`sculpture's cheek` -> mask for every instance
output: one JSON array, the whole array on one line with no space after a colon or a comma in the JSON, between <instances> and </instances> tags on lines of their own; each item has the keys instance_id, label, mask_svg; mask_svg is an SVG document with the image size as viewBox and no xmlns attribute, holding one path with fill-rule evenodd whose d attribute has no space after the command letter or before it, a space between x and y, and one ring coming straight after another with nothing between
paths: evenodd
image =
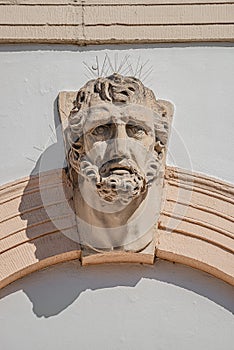
<instances>
[{"instance_id":1,"label":"sculpture's cheek","mask_svg":"<svg viewBox=\"0 0 234 350\"><path fill-rule=\"evenodd\" d=\"M104 141L100 141L92 142L92 140L86 140L85 144L84 145L85 153L89 160L94 164L99 167L102 165L109 152L108 149L109 147L108 142Z\"/></svg>"},{"instance_id":2,"label":"sculpture's cheek","mask_svg":"<svg viewBox=\"0 0 234 350\"><path fill-rule=\"evenodd\" d=\"M142 143L143 147L145 147L147 151L151 151L150 152L154 149L155 140L153 136L149 135L145 135L140 141Z\"/></svg>"}]
</instances>

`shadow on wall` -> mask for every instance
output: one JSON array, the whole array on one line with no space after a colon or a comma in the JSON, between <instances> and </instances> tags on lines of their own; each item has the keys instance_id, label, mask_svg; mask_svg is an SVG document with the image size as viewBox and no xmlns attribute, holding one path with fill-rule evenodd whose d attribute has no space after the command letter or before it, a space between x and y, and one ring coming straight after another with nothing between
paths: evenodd
<instances>
[{"instance_id":1,"label":"shadow on wall","mask_svg":"<svg viewBox=\"0 0 234 350\"><path fill-rule=\"evenodd\" d=\"M81 267L78 261L58 267L51 267L20 280L7 287L0 292L1 298L22 289L33 304L33 311L37 317L51 317L57 315L71 305L87 289L98 290L122 286L134 288L142 279L149 279L171 284L194 292L209 299L234 313L234 301L231 295L234 288L205 273L183 266L167 262L159 261L153 266L145 266L138 264L127 264ZM38 181L33 175L37 174L42 170L50 170L64 167L64 159L63 142L59 128L59 121L57 109L57 101L54 102L55 122L58 142L48 147L37 162L27 186L24 191L19 208L21 219L27 222L26 233L32 247L32 254L40 261L51 256L58 255L66 251L75 251L79 249L78 244L62 233L60 228L71 234L77 234L69 204L66 210L70 209L70 213L64 212L64 203L60 197L58 186L54 186L53 178L48 177L42 184L43 191L34 192L38 185ZM54 221L51 221L51 214L45 206L45 199L47 207L53 208ZM62 224L58 221L63 216ZM62 189L62 184L58 182Z\"/></svg>"},{"instance_id":2,"label":"shadow on wall","mask_svg":"<svg viewBox=\"0 0 234 350\"><path fill-rule=\"evenodd\" d=\"M25 232L29 241L31 248L30 247L31 264L51 257L58 256L66 252L74 252L79 250L79 243L68 238L65 234L61 233L63 230L68 236L69 234L77 235L77 231L74 219L73 211L70 205L69 198L70 194L69 190L63 183L63 177L65 172L61 170L65 167L65 159L62 135L61 134L58 114L57 109L57 98L54 104L54 117L56 129L57 142L51 145L42 153L30 175L30 178L24 190L18 210L22 221L27 225ZM66 293L67 297L64 301L64 306L62 302L54 305L55 309L37 307L37 300L45 300L47 298L44 294L42 299L40 294L32 295L30 288L24 288L25 292L33 302L35 314L47 317L57 314L67 307L77 296L77 291L71 289L70 293ZM50 286L46 284L46 290L48 293L48 302L53 304L54 297L50 296ZM57 295L56 286L52 284L53 289Z\"/></svg>"},{"instance_id":3,"label":"shadow on wall","mask_svg":"<svg viewBox=\"0 0 234 350\"><path fill-rule=\"evenodd\" d=\"M35 251L35 257L38 261L61 254L65 252L79 250L79 245L60 232L63 230L69 233L69 229L73 229L77 235L72 209L69 201L72 194L70 189L63 184L63 180L65 172L62 170L65 166L65 159L63 141L60 131L59 124L59 119L57 109L57 99L54 104L54 115L57 137L57 142L48 147L41 155L30 175L30 179L24 190L19 207L20 216L22 220L27 222L26 234Z\"/></svg>"},{"instance_id":4,"label":"shadow on wall","mask_svg":"<svg viewBox=\"0 0 234 350\"><path fill-rule=\"evenodd\" d=\"M154 266L141 265L135 264L103 265L80 267L79 261L70 262L47 268L23 279L18 281L2 290L1 295L3 297L22 289L27 295L33 305L33 313L39 317L51 317L57 315L64 310L83 294L82 293L89 290L93 291L98 290L113 289L121 287L126 287L135 288L136 294L138 289L137 285L143 281L143 286L147 286L143 280L147 279L151 287L155 288L155 299L151 302L159 302L157 299L157 288L160 286L154 282L157 281L161 284L169 284L175 288L179 287L193 292L208 299L234 313L233 287L207 274L185 266L160 260L156 262ZM172 288L170 300L173 304L173 290ZM115 302L115 292L113 295L113 305ZM147 290L142 294L147 296ZM181 290L182 296L185 294ZM180 307L178 304L174 307Z\"/></svg>"}]
</instances>

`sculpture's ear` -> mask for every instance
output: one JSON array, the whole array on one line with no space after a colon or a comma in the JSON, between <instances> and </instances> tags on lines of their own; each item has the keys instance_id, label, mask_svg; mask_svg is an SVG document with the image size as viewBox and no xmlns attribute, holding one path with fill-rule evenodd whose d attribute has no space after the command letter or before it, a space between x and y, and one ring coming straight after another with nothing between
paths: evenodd
<instances>
[{"instance_id":1,"label":"sculpture's ear","mask_svg":"<svg viewBox=\"0 0 234 350\"><path fill-rule=\"evenodd\" d=\"M158 100L157 102L164 108L166 113L165 117L167 120L169 127L169 129L171 125L174 112L174 105L170 102L166 100Z\"/></svg>"},{"instance_id":2,"label":"sculpture's ear","mask_svg":"<svg viewBox=\"0 0 234 350\"><path fill-rule=\"evenodd\" d=\"M77 92L71 91L62 91L64 92L60 92L58 96L58 107L60 120L62 127L63 131L67 128L68 124L68 118L70 113L74 106L74 102L76 98L77 94Z\"/></svg>"},{"instance_id":3,"label":"sculpture's ear","mask_svg":"<svg viewBox=\"0 0 234 350\"><path fill-rule=\"evenodd\" d=\"M67 136L68 118L70 113L74 106L74 102L76 98L77 94L77 92L73 91L63 91L65 92L60 92L58 96L58 106L59 116L61 124L61 131L63 135L64 143L66 154L68 154L68 150L70 149L70 145L69 145L67 140Z\"/></svg>"}]
</instances>

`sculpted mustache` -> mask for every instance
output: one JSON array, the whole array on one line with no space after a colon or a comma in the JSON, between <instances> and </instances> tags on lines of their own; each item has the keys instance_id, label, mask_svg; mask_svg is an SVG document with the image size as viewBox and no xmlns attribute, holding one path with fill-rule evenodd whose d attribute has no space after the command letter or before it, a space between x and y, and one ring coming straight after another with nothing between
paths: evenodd
<instances>
[{"instance_id":1,"label":"sculpted mustache","mask_svg":"<svg viewBox=\"0 0 234 350\"><path fill-rule=\"evenodd\" d=\"M106 162L99 167L99 171L100 175L104 175L109 173L111 170L118 169L122 169L126 170L131 174L140 172L139 171L139 169L136 163L133 161L126 158L114 158L116 159L112 159Z\"/></svg>"},{"instance_id":2,"label":"sculpted mustache","mask_svg":"<svg viewBox=\"0 0 234 350\"><path fill-rule=\"evenodd\" d=\"M147 170L145 174L141 172L135 162L125 157L117 158L108 161L104 163L100 166L95 165L88 159L84 156L80 158L79 166L77 171L82 177L87 178L91 181L98 183L103 179L108 177L112 175L112 171L107 172L102 174L100 170L103 166L107 165L108 163L115 167L113 163L116 163L116 169L122 169L127 167L126 176L128 171L130 176L137 175L141 177L146 178L146 185L151 186L153 181L158 175L159 170L160 166L160 161L156 155L151 159L146 166ZM118 170L117 173L121 173ZM128 170L131 169L131 171ZM123 169L122 171L123 174Z\"/></svg>"}]
</instances>

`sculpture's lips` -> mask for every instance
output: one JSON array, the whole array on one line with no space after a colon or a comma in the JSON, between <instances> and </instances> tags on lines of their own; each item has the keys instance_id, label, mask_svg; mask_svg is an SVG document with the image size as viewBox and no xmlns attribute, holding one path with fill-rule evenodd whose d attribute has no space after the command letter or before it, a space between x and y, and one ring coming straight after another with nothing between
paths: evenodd
<instances>
[{"instance_id":1,"label":"sculpture's lips","mask_svg":"<svg viewBox=\"0 0 234 350\"><path fill-rule=\"evenodd\" d=\"M127 161L122 159L120 160L115 159L105 163L100 169L100 175L104 177L108 176L112 174L119 175L121 176L127 174L133 174L133 169L129 164L125 164L127 163Z\"/></svg>"}]
</instances>

